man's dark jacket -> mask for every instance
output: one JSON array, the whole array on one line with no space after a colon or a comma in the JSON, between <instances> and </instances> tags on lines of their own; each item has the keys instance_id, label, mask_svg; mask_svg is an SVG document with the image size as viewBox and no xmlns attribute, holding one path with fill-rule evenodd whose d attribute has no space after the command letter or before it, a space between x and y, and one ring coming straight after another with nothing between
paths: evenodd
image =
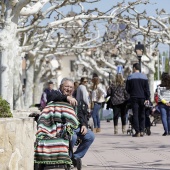
<instances>
[{"instance_id":1,"label":"man's dark jacket","mask_svg":"<svg viewBox=\"0 0 170 170\"><path fill-rule=\"evenodd\" d=\"M87 112L87 106L82 102L78 102L78 104L77 109L74 110L77 110L77 116L79 120L80 124L80 126L84 126L83 125L87 127L88 127ZM55 92L50 94L49 97L49 102L53 101L54 102L60 101L64 102L68 102L67 100L67 96L62 94L61 91L59 91L55 90Z\"/></svg>"},{"instance_id":2,"label":"man's dark jacket","mask_svg":"<svg viewBox=\"0 0 170 170\"><path fill-rule=\"evenodd\" d=\"M150 99L150 93L148 81L147 76L144 74L139 72L135 72L128 76L126 83L126 90L130 95L131 98L138 98L148 100Z\"/></svg>"}]
</instances>

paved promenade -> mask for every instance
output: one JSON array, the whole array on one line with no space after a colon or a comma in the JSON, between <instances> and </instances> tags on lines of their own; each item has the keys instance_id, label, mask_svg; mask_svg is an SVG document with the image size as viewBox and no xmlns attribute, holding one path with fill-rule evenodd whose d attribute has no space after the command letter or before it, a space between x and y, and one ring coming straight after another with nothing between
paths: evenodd
<instances>
[{"instance_id":1,"label":"paved promenade","mask_svg":"<svg viewBox=\"0 0 170 170\"><path fill-rule=\"evenodd\" d=\"M134 138L129 135L122 135L121 131L121 127L119 124L119 134L114 136L113 131L113 122L101 121L102 132L96 134L95 140L93 144L88 152L82 160L84 165L88 166L83 166L83 170L144 170L142 169L149 170L170 170L170 136L162 136L163 130L162 124L158 124L151 127L151 132L152 132L151 136L147 136Z\"/></svg>"}]
</instances>

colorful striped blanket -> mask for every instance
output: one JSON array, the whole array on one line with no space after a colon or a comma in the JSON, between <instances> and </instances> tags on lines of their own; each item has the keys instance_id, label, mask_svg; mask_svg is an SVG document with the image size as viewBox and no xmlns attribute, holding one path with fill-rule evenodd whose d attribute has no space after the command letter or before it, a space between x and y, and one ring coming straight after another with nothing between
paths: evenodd
<instances>
[{"instance_id":1,"label":"colorful striped blanket","mask_svg":"<svg viewBox=\"0 0 170 170\"><path fill-rule=\"evenodd\" d=\"M76 114L73 108L69 103L61 102L55 102L48 104L42 111L38 120L38 129L36 135L35 149L34 160L35 163L44 164L71 164L72 162L69 156L69 141L68 137L73 134L73 129L77 128L79 124Z\"/></svg>"}]
</instances>

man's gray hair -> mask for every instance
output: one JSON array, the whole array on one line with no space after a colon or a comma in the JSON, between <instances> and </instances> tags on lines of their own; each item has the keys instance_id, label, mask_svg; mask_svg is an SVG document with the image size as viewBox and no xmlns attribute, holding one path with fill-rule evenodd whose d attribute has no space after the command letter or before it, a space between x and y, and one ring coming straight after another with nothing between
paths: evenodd
<instances>
[{"instance_id":1,"label":"man's gray hair","mask_svg":"<svg viewBox=\"0 0 170 170\"><path fill-rule=\"evenodd\" d=\"M61 85L65 83L63 82L69 81L73 83L74 83L73 79L65 77L65 79L64 77L61 81Z\"/></svg>"}]
</instances>

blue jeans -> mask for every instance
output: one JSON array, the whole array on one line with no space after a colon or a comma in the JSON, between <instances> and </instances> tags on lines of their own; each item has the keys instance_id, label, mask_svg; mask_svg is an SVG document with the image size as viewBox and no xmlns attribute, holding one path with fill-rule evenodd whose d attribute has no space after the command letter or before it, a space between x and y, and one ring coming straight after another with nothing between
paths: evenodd
<instances>
[{"instance_id":1,"label":"blue jeans","mask_svg":"<svg viewBox=\"0 0 170 170\"><path fill-rule=\"evenodd\" d=\"M170 133L170 107L169 107L164 104L159 104L158 107L160 111L161 115L162 122L164 129L164 130L166 133Z\"/></svg>"},{"instance_id":2,"label":"blue jeans","mask_svg":"<svg viewBox=\"0 0 170 170\"><path fill-rule=\"evenodd\" d=\"M84 156L88 150L90 146L93 142L95 138L94 133L90 130L88 129L87 133L85 134L87 135L82 135L80 132L80 127L78 128L75 130L74 129L74 134L73 134L71 142L72 148L75 146L77 139L78 136L81 140L81 142L78 146L75 152L73 153L73 157L77 158L81 158L84 157ZM71 156L72 158L72 155L70 155Z\"/></svg>"},{"instance_id":3,"label":"blue jeans","mask_svg":"<svg viewBox=\"0 0 170 170\"><path fill-rule=\"evenodd\" d=\"M95 103L94 106L92 113L92 116L94 124L94 128L100 128L100 122L99 111L101 108L101 104Z\"/></svg>"}]
</instances>

